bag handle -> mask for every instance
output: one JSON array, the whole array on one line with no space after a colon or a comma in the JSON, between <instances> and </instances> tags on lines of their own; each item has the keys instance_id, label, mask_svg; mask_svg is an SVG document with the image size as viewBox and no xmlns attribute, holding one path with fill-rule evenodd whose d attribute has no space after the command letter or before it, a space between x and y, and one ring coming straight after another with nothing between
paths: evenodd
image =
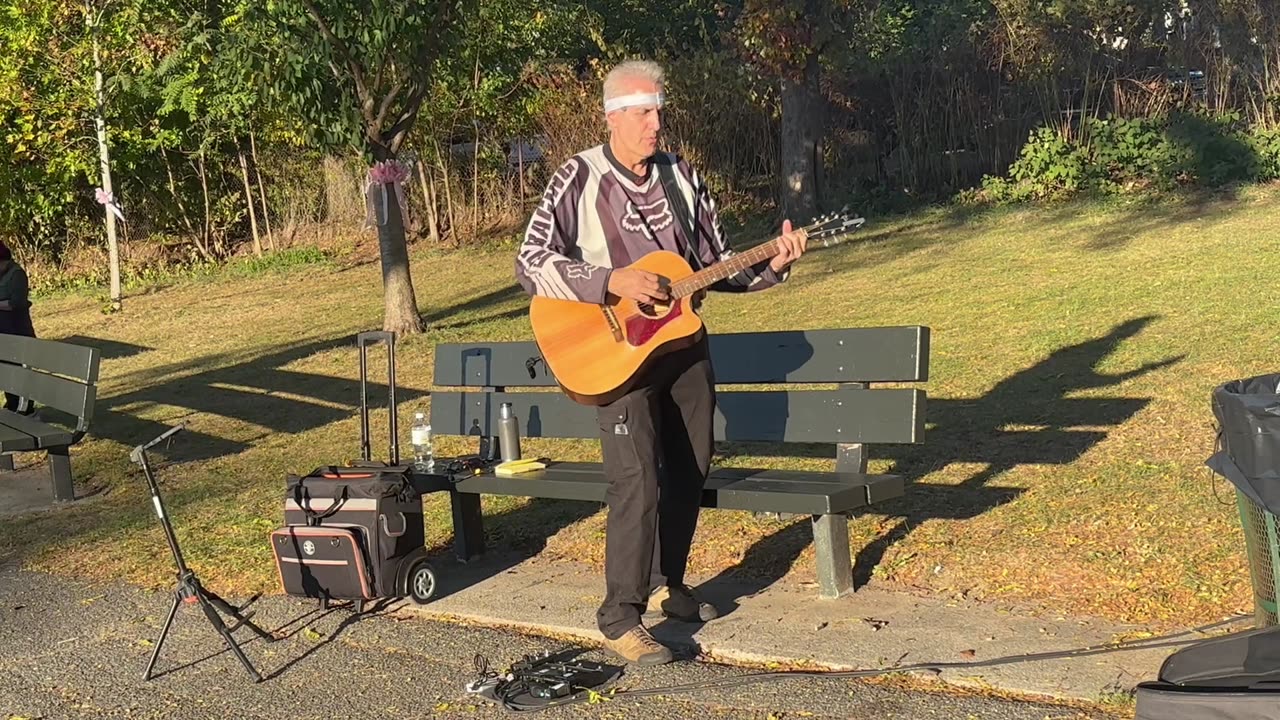
<instances>
[{"instance_id":1,"label":"bag handle","mask_svg":"<svg viewBox=\"0 0 1280 720\"><path fill-rule=\"evenodd\" d=\"M396 512L400 519L400 530L396 532L392 532L388 527L387 514L380 514L379 517L383 533L388 536L393 538L402 536L407 530L407 519L403 513Z\"/></svg>"},{"instance_id":2,"label":"bag handle","mask_svg":"<svg viewBox=\"0 0 1280 720\"><path fill-rule=\"evenodd\" d=\"M374 477L374 473L359 470L331 467L326 471L321 473L321 477L328 479L366 479Z\"/></svg>"},{"instance_id":3,"label":"bag handle","mask_svg":"<svg viewBox=\"0 0 1280 720\"><path fill-rule=\"evenodd\" d=\"M319 526L322 520L333 515L341 509L348 499L348 488L343 486L340 498L336 498L329 508L322 512L311 510L304 501L302 495L302 483L294 485L294 501L307 518L309 526Z\"/></svg>"}]
</instances>

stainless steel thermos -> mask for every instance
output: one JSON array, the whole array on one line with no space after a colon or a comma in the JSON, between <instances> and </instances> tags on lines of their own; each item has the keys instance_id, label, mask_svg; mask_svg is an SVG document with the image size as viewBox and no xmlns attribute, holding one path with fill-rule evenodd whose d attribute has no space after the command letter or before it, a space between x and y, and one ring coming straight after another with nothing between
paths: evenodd
<instances>
[{"instance_id":1,"label":"stainless steel thermos","mask_svg":"<svg viewBox=\"0 0 1280 720\"><path fill-rule=\"evenodd\" d=\"M500 457L503 462L521 459L518 420L514 414L510 403L504 403L500 406L499 429L499 443Z\"/></svg>"}]
</instances>

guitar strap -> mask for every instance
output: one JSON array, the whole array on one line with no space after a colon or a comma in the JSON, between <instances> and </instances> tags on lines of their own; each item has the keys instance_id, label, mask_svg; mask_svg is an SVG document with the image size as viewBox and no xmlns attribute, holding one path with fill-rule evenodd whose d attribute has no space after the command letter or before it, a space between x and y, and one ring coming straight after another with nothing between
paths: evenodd
<instances>
[{"instance_id":1,"label":"guitar strap","mask_svg":"<svg viewBox=\"0 0 1280 720\"><path fill-rule=\"evenodd\" d=\"M686 256L695 270L700 269L702 263L697 261L699 256L696 250L696 245L698 238L697 228L690 216L690 211L684 196L676 182L674 168L674 164L660 160L655 163L670 207L685 236L686 242Z\"/></svg>"}]
</instances>

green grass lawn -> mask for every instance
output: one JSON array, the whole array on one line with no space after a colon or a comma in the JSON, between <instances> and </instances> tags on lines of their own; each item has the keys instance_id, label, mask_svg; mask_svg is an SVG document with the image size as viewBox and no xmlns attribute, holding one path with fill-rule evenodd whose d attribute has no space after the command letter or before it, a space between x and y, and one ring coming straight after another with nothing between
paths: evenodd
<instances>
[{"instance_id":1,"label":"green grass lawn","mask_svg":"<svg viewBox=\"0 0 1280 720\"><path fill-rule=\"evenodd\" d=\"M895 468L913 481L905 496L855 520L850 531L859 574L905 591L994 600L1158 625L1193 623L1252 608L1231 487L1202 466L1215 444L1209 393L1221 382L1276 370L1280 308L1273 280L1280 190L1262 189L1217 198L973 212L950 208L870 223L858 241L806 257L786 286L763 294L712 297L704 310L711 331L921 324L933 328L927 435L923 445L872 449L873 469ZM284 475L353 457L358 451L356 332L381 325L380 275L376 262L338 264L179 283L127 298L125 314L107 317L90 297L66 296L41 302L34 311L42 337L91 339L104 349L98 416L90 439L72 451L79 489L96 499L49 512L0 520L0 556L17 557L33 566L90 577L168 585L170 560L127 449L175 422L189 423L160 468L188 558L220 592L276 591L267 533L281 521ZM429 404L433 345L441 341L527 339L526 301L512 280L512 247L454 253L414 251L413 272L420 304L433 329L403 342L398 353L404 435L411 412ZM814 580L807 522L781 523L730 511L705 511L691 564L699 575L729 574L802 583ZM603 515L584 504L486 498L491 545L540 549L539 558L603 562ZM834 463L775 448L728 447L721 462L826 469ZM450 539L447 501L436 496L429 501L431 543ZM592 443L527 443L565 459L595 457ZM445 444L442 454L469 451L463 444ZM374 414L375 436L385 425L385 414ZM19 464L42 462L37 455L19 455Z\"/></svg>"}]
</instances>

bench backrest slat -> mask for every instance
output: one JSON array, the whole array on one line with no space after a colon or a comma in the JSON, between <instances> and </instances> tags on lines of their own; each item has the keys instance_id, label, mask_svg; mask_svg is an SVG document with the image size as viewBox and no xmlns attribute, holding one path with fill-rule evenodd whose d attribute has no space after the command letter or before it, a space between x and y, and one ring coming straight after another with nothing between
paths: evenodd
<instances>
[{"instance_id":1,"label":"bench backrest slat","mask_svg":"<svg viewBox=\"0 0 1280 720\"><path fill-rule=\"evenodd\" d=\"M917 389L890 389L868 390L851 388L825 391L746 391L717 393L716 440L743 442L830 443L914 443L923 438L925 394ZM575 403L560 392L460 392L436 391L431 397L431 423L435 434L498 436L498 414L501 403L510 402L519 423L522 438L599 438L601 430L595 409Z\"/></svg>"},{"instance_id":2,"label":"bench backrest slat","mask_svg":"<svg viewBox=\"0 0 1280 720\"><path fill-rule=\"evenodd\" d=\"M929 349L929 327L896 327L710 334L710 349L718 383L725 384L780 383L907 382L922 382L928 379ZM479 344L437 344L434 365L434 385L453 387L555 387L555 379L550 374L535 343L526 341Z\"/></svg>"},{"instance_id":3,"label":"bench backrest slat","mask_svg":"<svg viewBox=\"0 0 1280 720\"><path fill-rule=\"evenodd\" d=\"M100 351L96 348L51 340L39 339L13 335L0 335L0 362L26 365L43 372L64 376L89 384L96 384L98 378Z\"/></svg>"},{"instance_id":4,"label":"bench backrest slat","mask_svg":"<svg viewBox=\"0 0 1280 720\"><path fill-rule=\"evenodd\" d=\"M80 419L82 427L91 419L96 395L96 386L14 365L0 363L0 389L19 394L38 403L73 415Z\"/></svg>"}]
</instances>

